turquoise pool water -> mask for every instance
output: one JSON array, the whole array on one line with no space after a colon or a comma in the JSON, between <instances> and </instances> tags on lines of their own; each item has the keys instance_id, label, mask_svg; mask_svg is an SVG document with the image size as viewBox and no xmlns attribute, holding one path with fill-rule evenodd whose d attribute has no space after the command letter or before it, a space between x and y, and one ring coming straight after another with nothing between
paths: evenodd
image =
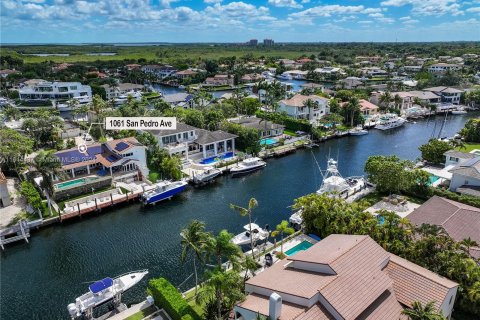
<instances>
[{"instance_id":1,"label":"turquoise pool water","mask_svg":"<svg viewBox=\"0 0 480 320\"><path fill-rule=\"evenodd\" d=\"M276 139L272 138L265 138L260 140L260 145L262 146L266 145L265 144L269 146L270 145L276 144L278 141Z\"/></svg>"},{"instance_id":2,"label":"turquoise pool water","mask_svg":"<svg viewBox=\"0 0 480 320\"><path fill-rule=\"evenodd\" d=\"M288 256L292 256L300 251L304 251L314 245L313 244L305 240L306 241L303 241L294 247L286 251L285 254Z\"/></svg>"},{"instance_id":3,"label":"turquoise pool water","mask_svg":"<svg viewBox=\"0 0 480 320\"><path fill-rule=\"evenodd\" d=\"M81 178L73 180L60 183L56 184L54 187L58 190L60 190L70 188L87 183L93 180L95 180L98 178L94 177L88 177L84 178Z\"/></svg>"},{"instance_id":4,"label":"turquoise pool water","mask_svg":"<svg viewBox=\"0 0 480 320\"><path fill-rule=\"evenodd\" d=\"M429 177L429 181L428 184L431 185L435 182L441 178L439 177L434 175L430 175Z\"/></svg>"},{"instance_id":5,"label":"turquoise pool water","mask_svg":"<svg viewBox=\"0 0 480 320\"><path fill-rule=\"evenodd\" d=\"M235 153L231 152L227 152L226 154L219 156L207 158L200 161L201 164L212 164L219 161L228 159L233 157Z\"/></svg>"}]
</instances>

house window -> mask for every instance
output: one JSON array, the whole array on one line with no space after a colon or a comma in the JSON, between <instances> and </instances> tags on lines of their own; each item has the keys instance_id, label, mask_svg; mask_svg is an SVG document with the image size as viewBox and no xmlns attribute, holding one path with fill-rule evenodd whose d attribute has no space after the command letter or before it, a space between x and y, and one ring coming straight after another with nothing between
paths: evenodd
<instances>
[{"instance_id":1,"label":"house window","mask_svg":"<svg viewBox=\"0 0 480 320\"><path fill-rule=\"evenodd\" d=\"M453 300L453 294L450 298L449 304L452 304Z\"/></svg>"},{"instance_id":2,"label":"house window","mask_svg":"<svg viewBox=\"0 0 480 320\"><path fill-rule=\"evenodd\" d=\"M194 133L193 131L190 131L190 135L191 137L195 134Z\"/></svg>"},{"instance_id":3,"label":"house window","mask_svg":"<svg viewBox=\"0 0 480 320\"><path fill-rule=\"evenodd\" d=\"M183 139L186 140L188 139L188 133L186 132L184 133L183 134Z\"/></svg>"}]
</instances>

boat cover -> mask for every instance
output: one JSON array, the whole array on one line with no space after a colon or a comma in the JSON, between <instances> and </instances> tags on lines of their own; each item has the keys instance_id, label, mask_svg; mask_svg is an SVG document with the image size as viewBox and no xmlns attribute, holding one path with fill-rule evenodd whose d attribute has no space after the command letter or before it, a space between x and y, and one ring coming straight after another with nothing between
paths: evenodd
<instances>
[{"instance_id":1,"label":"boat cover","mask_svg":"<svg viewBox=\"0 0 480 320\"><path fill-rule=\"evenodd\" d=\"M96 282L90 285L89 288L92 293L98 293L113 285L113 280L110 278L103 278L105 279Z\"/></svg>"}]
</instances>

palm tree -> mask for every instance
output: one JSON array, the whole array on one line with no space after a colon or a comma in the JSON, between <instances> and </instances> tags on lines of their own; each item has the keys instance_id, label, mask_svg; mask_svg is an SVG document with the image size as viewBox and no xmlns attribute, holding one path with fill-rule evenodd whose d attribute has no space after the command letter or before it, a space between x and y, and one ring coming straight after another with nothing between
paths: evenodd
<instances>
[{"instance_id":1,"label":"palm tree","mask_svg":"<svg viewBox=\"0 0 480 320\"><path fill-rule=\"evenodd\" d=\"M233 204L230 204L230 208L239 212L239 214L243 217L248 215L249 223L250 245L251 247L252 253L252 257L255 258L254 253L253 235L252 230L252 211L258 204L257 200L255 198L251 198L249 201L247 209Z\"/></svg>"},{"instance_id":2,"label":"palm tree","mask_svg":"<svg viewBox=\"0 0 480 320\"><path fill-rule=\"evenodd\" d=\"M181 258L182 263L185 263L186 259L190 254L192 257L193 265L195 277L195 295L197 295L198 277L196 263L197 259L200 262L204 262L204 257L207 245L209 241L208 237L208 233L205 232L205 223L197 220L193 220L187 227L182 230L180 234L181 238L181 243L182 247Z\"/></svg>"},{"instance_id":3,"label":"palm tree","mask_svg":"<svg viewBox=\"0 0 480 320\"><path fill-rule=\"evenodd\" d=\"M477 247L478 245L478 243L470 238L469 236L468 238L464 239L460 242L460 245L465 248L466 253L469 253L471 247Z\"/></svg>"},{"instance_id":4,"label":"palm tree","mask_svg":"<svg viewBox=\"0 0 480 320\"><path fill-rule=\"evenodd\" d=\"M435 310L434 301L432 301L423 306L421 302L414 301L411 309L405 309L402 314L406 315L412 320L441 320L445 319L439 312Z\"/></svg>"},{"instance_id":5,"label":"palm tree","mask_svg":"<svg viewBox=\"0 0 480 320\"><path fill-rule=\"evenodd\" d=\"M400 110L401 108L401 107L403 100L398 94L396 94L393 99L395 107L396 108Z\"/></svg>"},{"instance_id":6,"label":"palm tree","mask_svg":"<svg viewBox=\"0 0 480 320\"><path fill-rule=\"evenodd\" d=\"M350 120L350 126L353 127L354 123L355 114L359 112L360 112L360 106L358 98L354 97L351 97L345 107L345 113L346 117L345 118Z\"/></svg>"},{"instance_id":7,"label":"palm tree","mask_svg":"<svg viewBox=\"0 0 480 320\"><path fill-rule=\"evenodd\" d=\"M241 263L242 264L242 268L245 272L243 281L245 285L245 281L246 282L248 277L248 273L251 273L254 277L255 275L255 271L259 268L259 264L255 261L255 259L250 256L244 255L244 258Z\"/></svg>"},{"instance_id":8,"label":"palm tree","mask_svg":"<svg viewBox=\"0 0 480 320\"><path fill-rule=\"evenodd\" d=\"M223 259L227 259L231 264L234 269L238 269L240 264L239 260L242 254L241 250L238 245L231 242L233 235L226 230L221 230L216 237L210 237L207 249L209 255L213 255L216 261L217 267L222 268Z\"/></svg>"},{"instance_id":9,"label":"palm tree","mask_svg":"<svg viewBox=\"0 0 480 320\"><path fill-rule=\"evenodd\" d=\"M58 158L54 155L54 151L40 151L38 155L34 159L34 165L37 171L42 177L42 186L48 194L52 194L53 188L53 176L64 176L64 173L61 169L62 165Z\"/></svg>"},{"instance_id":10,"label":"palm tree","mask_svg":"<svg viewBox=\"0 0 480 320\"><path fill-rule=\"evenodd\" d=\"M272 232L272 236L275 237L278 235L280 235L281 239L281 252L283 255L283 239L285 234L290 235L294 233L295 231L293 228L289 227L288 222L289 221L284 220L282 222L276 226L276 230Z\"/></svg>"},{"instance_id":11,"label":"palm tree","mask_svg":"<svg viewBox=\"0 0 480 320\"><path fill-rule=\"evenodd\" d=\"M392 100L392 98L390 92L387 91L382 94L379 99L380 106L385 110L389 107L390 103Z\"/></svg>"},{"instance_id":12,"label":"palm tree","mask_svg":"<svg viewBox=\"0 0 480 320\"><path fill-rule=\"evenodd\" d=\"M16 120L20 118L21 114L20 110L16 108L11 105L8 105L3 108L3 114L6 118L6 120Z\"/></svg>"}]
</instances>

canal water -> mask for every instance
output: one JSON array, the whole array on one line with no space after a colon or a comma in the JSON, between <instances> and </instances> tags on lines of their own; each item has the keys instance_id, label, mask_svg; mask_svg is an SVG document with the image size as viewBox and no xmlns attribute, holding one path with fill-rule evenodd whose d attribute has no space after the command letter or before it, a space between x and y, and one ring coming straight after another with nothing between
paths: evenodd
<instances>
[{"instance_id":1,"label":"canal water","mask_svg":"<svg viewBox=\"0 0 480 320\"><path fill-rule=\"evenodd\" d=\"M0 319L68 319L67 304L86 291L89 282L105 277L140 269L149 269L148 278L165 277L178 286L193 272L190 264L182 266L179 258L181 249L179 231L193 219L206 221L207 229L215 233L225 228L234 233L240 233L247 220L228 208L230 203L245 206L251 197L255 197L260 205L254 211L254 218L257 224L274 226L284 219L288 219L294 198L316 191L320 184L320 176L311 150L306 149L282 158L268 160L268 165L262 170L241 178L222 177L213 185L203 188L190 188L177 198L148 208L143 208L137 204L115 208L110 211L47 228L33 234L29 244L21 243L8 246L1 256ZM387 132L372 130L365 136L347 137L322 143L313 153L323 169L329 155L338 159L340 172L345 176L363 174L364 163L370 155L396 155L402 158L414 160L419 156L418 146L429 140L435 128L437 135L444 118L439 116L430 121L421 120ZM452 117L446 123L441 136L451 136L462 128L467 118L480 115L471 113ZM145 297L146 279L123 296L125 303L137 302ZM185 290L193 286L193 277L180 288Z\"/></svg>"}]
</instances>

